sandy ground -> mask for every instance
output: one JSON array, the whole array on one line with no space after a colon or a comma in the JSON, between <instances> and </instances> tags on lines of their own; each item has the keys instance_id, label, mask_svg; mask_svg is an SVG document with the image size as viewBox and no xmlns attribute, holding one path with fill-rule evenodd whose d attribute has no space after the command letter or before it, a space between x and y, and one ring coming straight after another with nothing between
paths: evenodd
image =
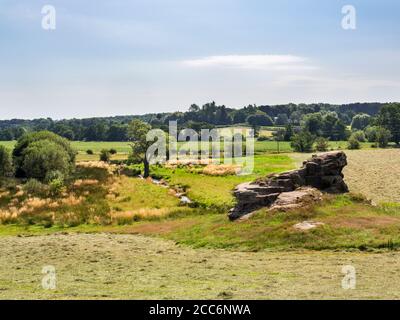
<instances>
[{"instance_id":1,"label":"sandy ground","mask_svg":"<svg viewBox=\"0 0 400 320\"><path fill-rule=\"evenodd\" d=\"M345 180L352 192L363 194L377 203L384 202L400 202L400 149L380 149L376 150L345 150L348 160L348 166L344 169ZM310 158L311 154L292 154L298 166L300 166L303 160Z\"/></svg>"},{"instance_id":2,"label":"sandy ground","mask_svg":"<svg viewBox=\"0 0 400 320\"><path fill-rule=\"evenodd\" d=\"M27 237L1 237L0 256L0 299L116 299L120 298L137 299L230 299L311 299L400 298L400 253L383 253L379 254L365 253L317 252L244 253L213 250L193 250L189 248L176 246L172 242L135 235L80 234L58 235ZM356 289L348 290L342 289L342 268L345 264L356 267ZM56 267L56 291L42 288L42 268L49 265Z\"/></svg>"}]
</instances>

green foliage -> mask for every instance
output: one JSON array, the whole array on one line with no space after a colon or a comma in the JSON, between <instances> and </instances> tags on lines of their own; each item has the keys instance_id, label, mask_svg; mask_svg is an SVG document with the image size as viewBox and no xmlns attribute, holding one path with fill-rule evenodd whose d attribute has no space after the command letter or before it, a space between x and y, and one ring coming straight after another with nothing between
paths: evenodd
<instances>
[{"instance_id":1,"label":"green foliage","mask_svg":"<svg viewBox=\"0 0 400 320\"><path fill-rule=\"evenodd\" d=\"M378 124L383 127L390 131L392 138L390 139L398 145L400 142L400 103L392 103L382 107L378 117Z\"/></svg>"},{"instance_id":2,"label":"green foliage","mask_svg":"<svg viewBox=\"0 0 400 320\"><path fill-rule=\"evenodd\" d=\"M352 137L353 137L359 141L360 142L366 142L366 137L364 131L359 130L352 132Z\"/></svg>"},{"instance_id":3,"label":"green foliage","mask_svg":"<svg viewBox=\"0 0 400 320\"><path fill-rule=\"evenodd\" d=\"M50 194L53 196L58 196L64 191L65 187L64 180L60 178L55 178L51 180L48 183Z\"/></svg>"},{"instance_id":4,"label":"green foliage","mask_svg":"<svg viewBox=\"0 0 400 320\"><path fill-rule=\"evenodd\" d=\"M255 126L271 126L274 124L273 121L270 116L262 112L259 112L259 113L252 115L250 115L247 119L248 124L254 127Z\"/></svg>"},{"instance_id":5,"label":"green foliage","mask_svg":"<svg viewBox=\"0 0 400 320\"><path fill-rule=\"evenodd\" d=\"M358 114L353 117L351 125L351 129L354 130L363 130L370 124L371 120L371 116L367 114L365 114L361 113L363 114Z\"/></svg>"},{"instance_id":6,"label":"green foliage","mask_svg":"<svg viewBox=\"0 0 400 320\"><path fill-rule=\"evenodd\" d=\"M107 162L109 162L111 157L111 155L109 151L109 150L104 149L100 151L100 161Z\"/></svg>"},{"instance_id":7,"label":"green foliage","mask_svg":"<svg viewBox=\"0 0 400 320\"><path fill-rule=\"evenodd\" d=\"M53 170L60 170L67 176L73 169L75 163L76 151L71 146L68 140L48 131L42 131L23 135L17 142L13 151L13 159L16 170L17 177L32 177L40 179L44 179L47 172ZM46 163L32 163L35 159L40 162L44 159L47 161L56 160L56 164ZM29 170L32 165L38 171L32 174ZM43 150L44 152L43 156L39 154ZM29 153L29 160L25 159ZM35 145L35 147L30 149L31 145ZM50 149L46 151L46 146ZM29 147L30 151L26 152ZM50 153L54 151L54 155ZM61 158L57 159L59 155ZM35 148L36 152L33 151Z\"/></svg>"},{"instance_id":8,"label":"green foliage","mask_svg":"<svg viewBox=\"0 0 400 320\"><path fill-rule=\"evenodd\" d=\"M22 163L20 169L22 169L27 178L34 178L43 181L50 172L57 171L61 172L65 177L69 176L73 169L73 165L70 161L70 157L64 148L50 140L40 140L30 143L28 147L23 150L22 157Z\"/></svg>"},{"instance_id":9,"label":"green foliage","mask_svg":"<svg viewBox=\"0 0 400 320\"><path fill-rule=\"evenodd\" d=\"M110 154L113 155L117 154L117 150L115 148L111 148L109 151Z\"/></svg>"},{"instance_id":10,"label":"green foliage","mask_svg":"<svg viewBox=\"0 0 400 320\"><path fill-rule=\"evenodd\" d=\"M361 147L361 146L360 142L354 134L352 134L349 139L348 142L348 149L353 150L362 148Z\"/></svg>"},{"instance_id":11,"label":"green foliage","mask_svg":"<svg viewBox=\"0 0 400 320\"><path fill-rule=\"evenodd\" d=\"M89 155L93 155L94 154L93 150L89 149L85 152Z\"/></svg>"},{"instance_id":12,"label":"green foliage","mask_svg":"<svg viewBox=\"0 0 400 320\"><path fill-rule=\"evenodd\" d=\"M314 143L316 139L316 137L306 130L303 130L298 133L294 135L293 136L291 140L291 147L297 152L312 152Z\"/></svg>"},{"instance_id":13,"label":"green foliage","mask_svg":"<svg viewBox=\"0 0 400 320\"><path fill-rule=\"evenodd\" d=\"M379 147L382 148L386 148L392 136L391 132L387 129L382 127L379 127L376 132L376 141Z\"/></svg>"},{"instance_id":14,"label":"green foliage","mask_svg":"<svg viewBox=\"0 0 400 320\"><path fill-rule=\"evenodd\" d=\"M37 196L42 197L47 195L49 190L48 186L35 179L29 179L23 186L23 188L24 192L32 196Z\"/></svg>"},{"instance_id":15,"label":"green foliage","mask_svg":"<svg viewBox=\"0 0 400 320\"><path fill-rule=\"evenodd\" d=\"M318 137L315 142L316 146L316 150L320 152L325 152L329 150L329 140L325 138L321 137Z\"/></svg>"},{"instance_id":16,"label":"green foliage","mask_svg":"<svg viewBox=\"0 0 400 320\"><path fill-rule=\"evenodd\" d=\"M368 142L376 142L377 140L377 130L380 128L377 126L367 126L369 127L365 128L365 135Z\"/></svg>"},{"instance_id":17,"label":"green foliage","mask_svg":"<svg viewBox=\"0 0 400 320\"><path fill-rule=\"evenodd\" d=\"M153 142L147 141L146 137L148 132L151 128L151 126L139 120L133 120L129 125L128 131L128 135L129 139L132 143L131 148L132 146L132 151L130 155L130 160L134 163L143 162L144 166L144 176L147 177L149 176L149 163L150 159L148 159L147 151Z\"/></svg>"},{"instance_id":18,"label":"green foliage","mask_svg":"<svg viewBox=\"0 0 400 320\"><path fill-rule=\"evenodd\" d=\"M8 177L12 177L14 173L13 165L11 156L9 152L4 146L0 145L0 178Z\"/></svg>"}]
</instances>

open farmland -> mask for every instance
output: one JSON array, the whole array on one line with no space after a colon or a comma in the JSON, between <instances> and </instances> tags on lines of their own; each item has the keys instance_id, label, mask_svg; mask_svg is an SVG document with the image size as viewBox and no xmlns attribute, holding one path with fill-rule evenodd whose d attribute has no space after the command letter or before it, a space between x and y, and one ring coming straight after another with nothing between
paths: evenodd
<instances>
[{"instance_id":1,"label":"open farmland","mask_svg":"<svg viewBox=\"0 0 400 320\"><path fill-rule=\"evenodd\" d=\"M345 299L400 298L399 286L400 254L391 252L378 254L349 252L260 252L256 253L193 249L177 246L173 242L134 235L80 234L57 234L48 236L26 237L3 237L0 249L0 298L37 299L239 299ZM343 278L342 269L344 265L353 265L357 272L357 285L355 290L343 290L340 284ZM55 267L57 279L57 290L44 290L41 285L42 277L42 267L51 265Z\"/></svg>"},{"instance_id":2,"label":"open farmland","mask_svg":"<svg viewBox=\"0 0 400 320\"><path fill-rule=\"evenodd\" d=\"M400 149L383 149L371 150L345 150L348 160L348 165L344 170L345 179L351 191L356 193L360 193L377 203L384 202L400 202ZM297 166L301 165L301 162L311 156L311 154L292 154L292 157L295 161Z\"/></svg>"}]
</instances>

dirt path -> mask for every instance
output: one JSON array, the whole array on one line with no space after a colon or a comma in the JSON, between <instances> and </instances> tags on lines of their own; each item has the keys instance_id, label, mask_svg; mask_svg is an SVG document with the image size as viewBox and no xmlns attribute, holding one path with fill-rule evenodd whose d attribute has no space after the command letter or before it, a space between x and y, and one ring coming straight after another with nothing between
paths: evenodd
<instances>
[{"instance_id":1,"label":"dirt path","mask_svg":"<svg viewBox=\"0 0 400 320\"><path fill-rule=\"evenodd\" d=\"M75 299L82 298L97 299L101 298L110 299L126 298L133 299L201 299L232 298L236 299L339 298L400 298L400 253L385 253L381 254L361 253L297 252L275 253L262 252L256 253L244 253L213 250L193 250L189 248L176 246L172 242L135 235L80 234L27 237L0 237L0 299ZM341 288L342 266L352 264L357 269L357 286L355 290L345 290ZM42 267L50 264L56 268L57 290L44 290L41 285L42 277Z\"/></svg>"},{"instance_id":2,"label":"dirt path","mask_svg":"<svg viewBox=\"0 0 400 320\"><path fill-rule=\"evenodd\" d=\"M345 150L348 160L348 165L344 170L345 180L352 192L363 194L377 203L382 202L400 202L400 149L380 149L376 150ZM302 161L311 157L311 154L292 154L293 159L296 161L296 166L301 166Z\"/></svg>"}]
</instances>

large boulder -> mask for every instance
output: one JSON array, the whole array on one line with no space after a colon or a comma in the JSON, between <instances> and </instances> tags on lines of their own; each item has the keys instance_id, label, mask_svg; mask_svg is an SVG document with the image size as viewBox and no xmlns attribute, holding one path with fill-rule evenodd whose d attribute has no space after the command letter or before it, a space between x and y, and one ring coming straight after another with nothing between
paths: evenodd
<instances>
[{"instance_id":1,"label":"large boulder","mask_svg":"<svg viewBox=\"0 0 400 320\"><path fill-rule=\"evenodd\" d=\"M349 191L344 179L342 171L347 164L347 158L344 152L333 152L320 155L321 156L313 155L311 159L304 162L302 168L278 174L269 175L268 177L259 179L255 182L245 183L237 186L233 193L237 201L237 205L230 211L229 218L235 220L251 212L264 207L269 207L273 205L281 194L292 192L302 187L307 186L312 187L327 193L345 193ZM292 196L286 194L287 198Z\"/></svg>"}]
</instances>

